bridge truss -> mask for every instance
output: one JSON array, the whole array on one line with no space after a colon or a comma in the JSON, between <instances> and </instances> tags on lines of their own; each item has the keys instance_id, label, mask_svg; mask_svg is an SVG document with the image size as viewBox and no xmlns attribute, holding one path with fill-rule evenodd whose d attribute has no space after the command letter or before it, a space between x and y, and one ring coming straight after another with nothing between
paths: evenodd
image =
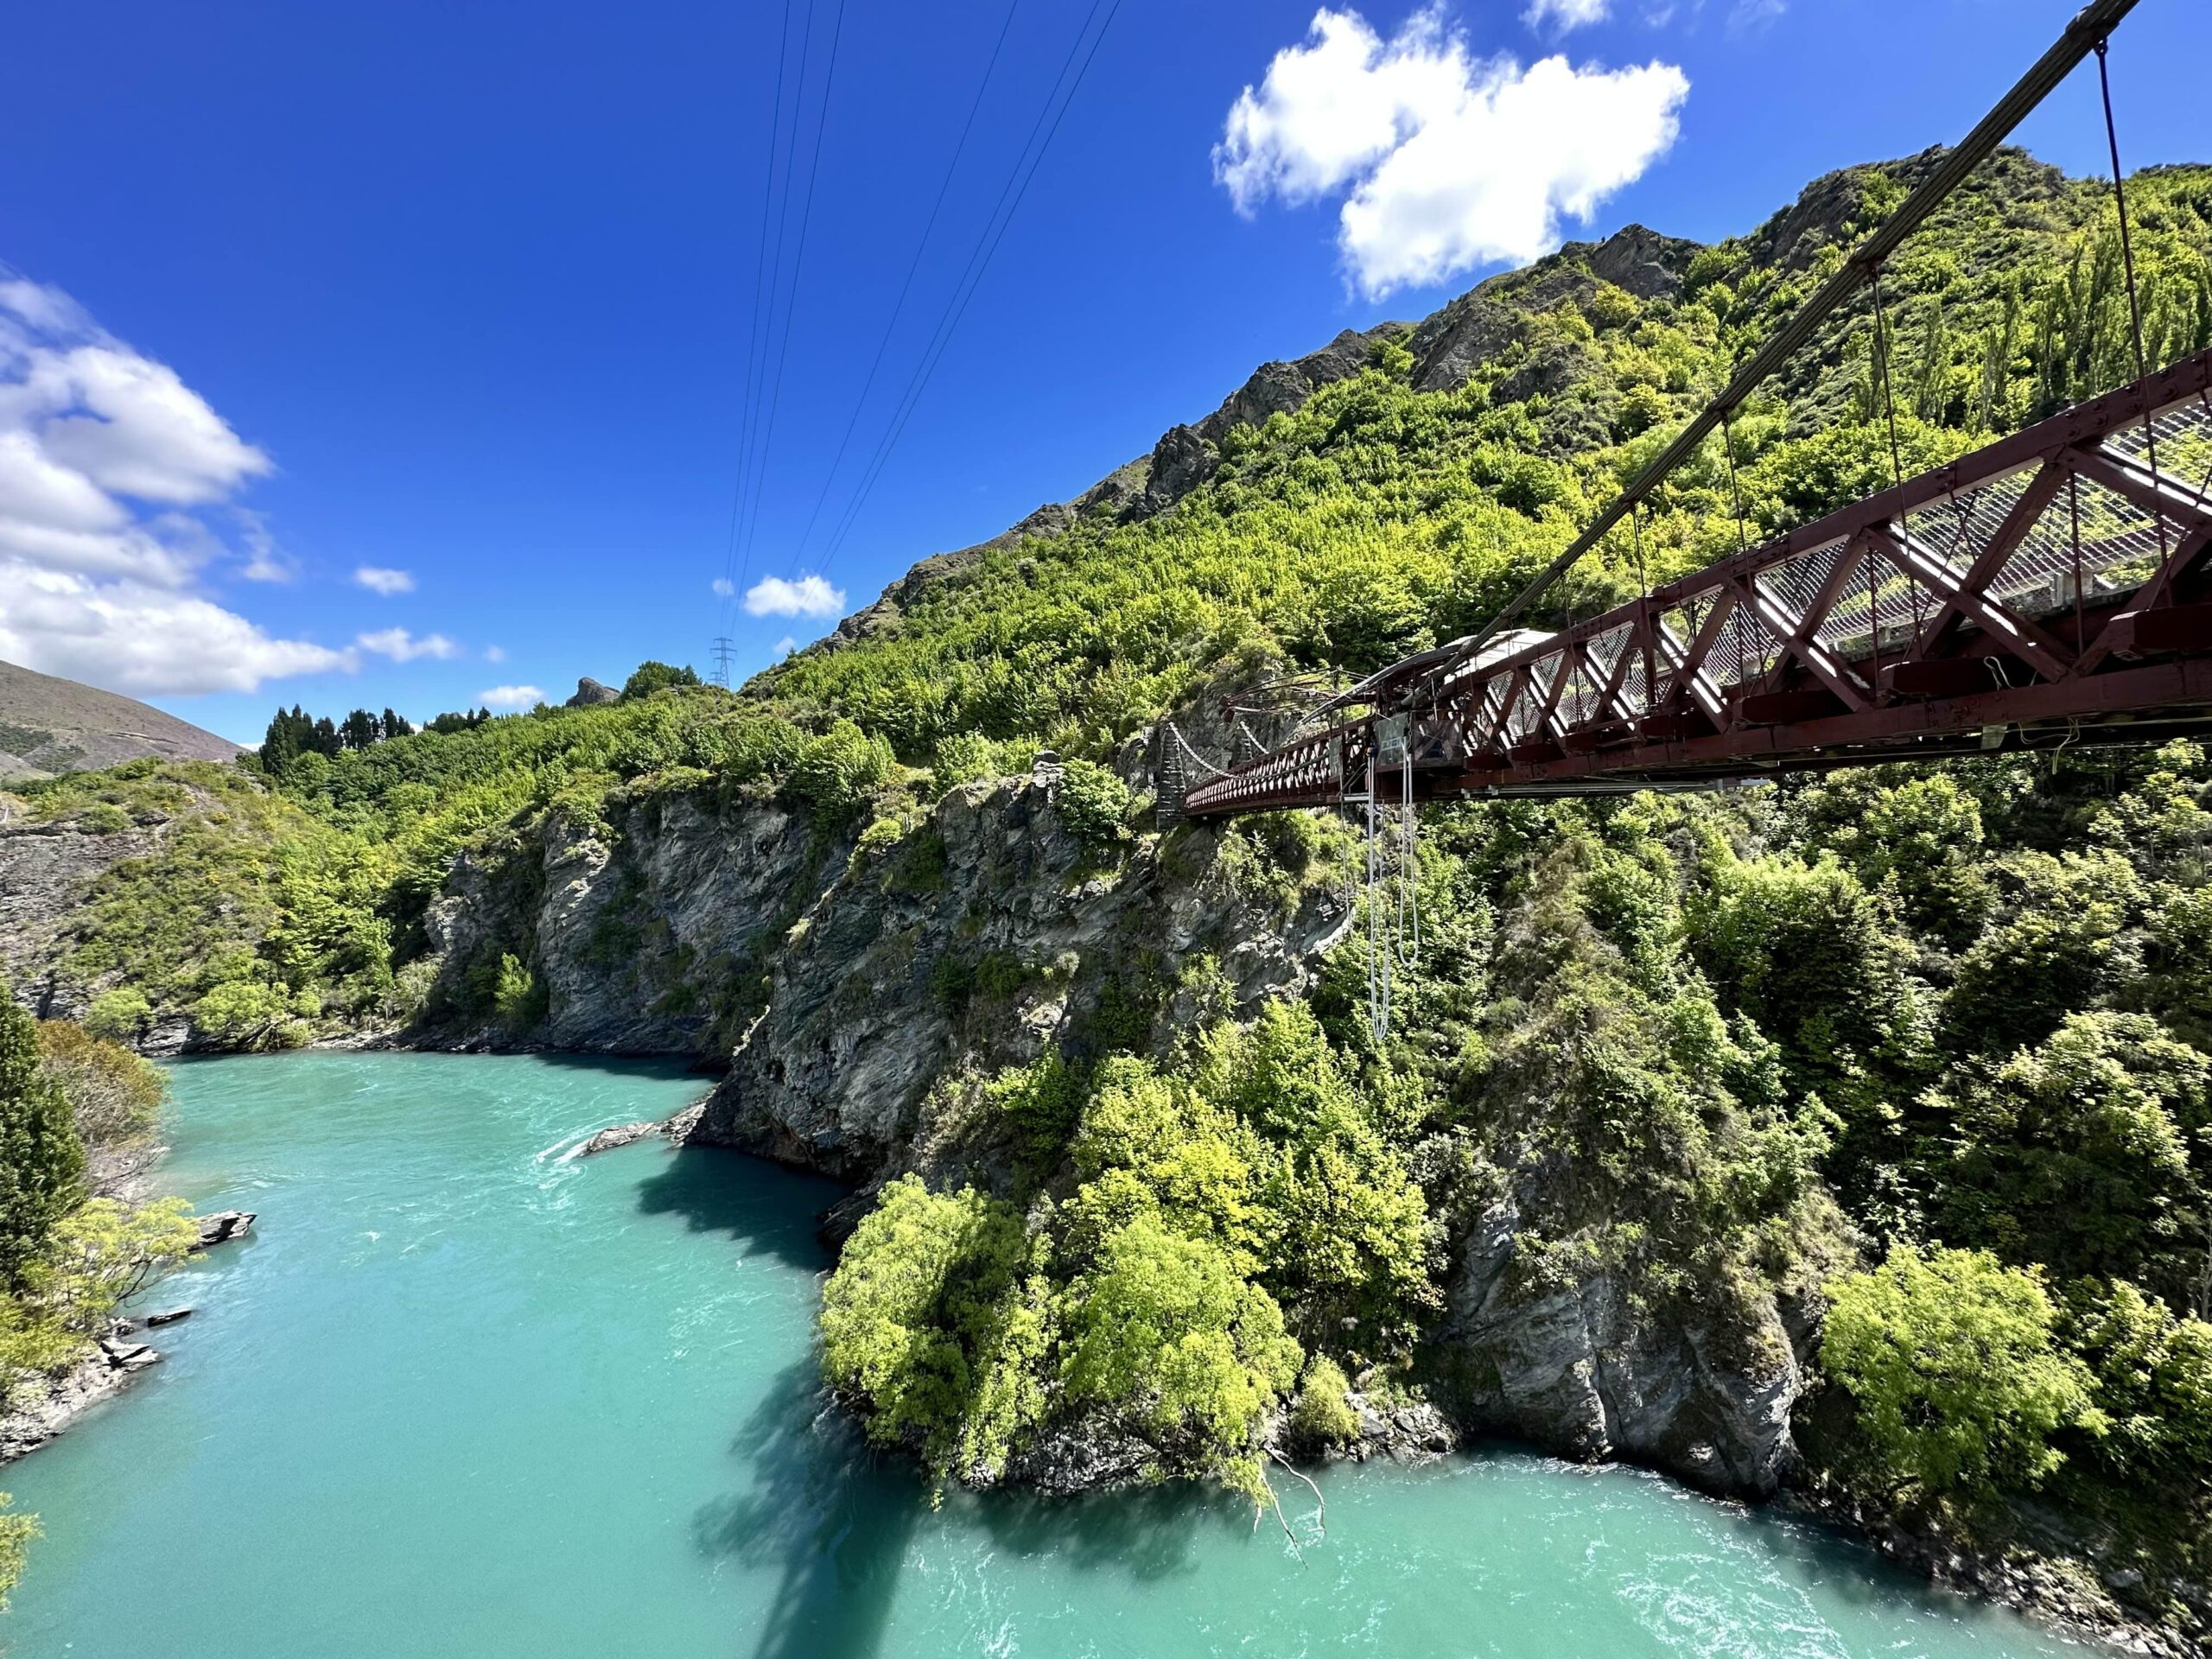
<instances>
[{"instance_id":1,"label":"bridge truss","mask_svg":"<svg viewBox=\"0 0 2212 1659\"><path fill-rule=\"evenodd\" d=\"M2212 353L2202 353L1557 633L1457 643L1393 665L1336 701L1365 713L1305 734L1187 791L1182 808L1192 818L1382 799L1603 794L1985 750L2147 742L2212 728Z\"/></svg>"}]
</instances>

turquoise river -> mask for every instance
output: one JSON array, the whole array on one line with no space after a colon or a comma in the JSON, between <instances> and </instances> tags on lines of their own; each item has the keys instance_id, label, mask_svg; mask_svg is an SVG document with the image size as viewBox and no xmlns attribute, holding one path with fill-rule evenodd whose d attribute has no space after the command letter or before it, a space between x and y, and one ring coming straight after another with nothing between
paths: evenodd
<instances>
[{"instance_id":1,"label":"turquoise river","mask_svg":"<svg viewBox=\"0 0 2212 1659\"><path fill-rule=\"evenodd\" d=\"M1675 1655L1849 1656L2079 1654L2013 1618L1917 1587L1850 1543L1621 1469L1580 1470L1524 1453L1489 1452L1421 1470L1341 1467L1325 1475L1326 1536L1302 1487L1282 1483L1303 1553L1217 1494L1166 1490L1062 1503L956 1496L933 1511L906 1471L871 1459L818 1401L810 1326L826 1262L813 1224L835 1187L734 1154L676 1154L658 1140L585 1160L563 1155L599 1126L673 1111L702 1087L671 1068L530 1058L310 1054L181 1064L168 1184L201 1207L257 1211L257 1236L170 1276L147 1300L199 1311L160 1335L169 1357L133 1389L0 1478L46 1525L0 1638L16 1659L151 1654L164 1659L557 1659L1026 1656L1350 1655L1540 1659Z\"/></svg>"}]
</instances>

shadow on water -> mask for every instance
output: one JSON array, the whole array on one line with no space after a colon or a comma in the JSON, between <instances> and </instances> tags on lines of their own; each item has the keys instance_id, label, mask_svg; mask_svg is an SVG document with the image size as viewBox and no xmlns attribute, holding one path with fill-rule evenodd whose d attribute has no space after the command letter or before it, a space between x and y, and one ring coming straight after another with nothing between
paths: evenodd
<instances>
[{"instance_id":1,"label":"shadow on water","mask_svg":"<svg viewBox=\"0 0 2212 1659\"><path fill-rule=\"evenodd\" d=\"M722 1233L744 1247L747 1254L768 1254L792 1266L812 1270L828 1268L831 1260L816 1234L822 1212L849 1190L824 1178L803 1174L734 1150L686 1147L667 1157L659 1171L639 1183L637 1199L642 1214L680 1216L693 1231Z\"/></svg>"},{"instance_id":2,"label":"shadow on water","mask_svg":"<svg viewBox=\"0 0 2212 1659\"><path fill-rule=\"evenodd\" d=\"M880 1650L907 1548L928 1508L925 1492L907 1471L879 1467L853 1425L829 1406L811 1358L784 1370L733 1444L732 1452L754 1471L753 1491L704 1507L694 1519L695 1541L702 1554L754 1567L780 1567L782 1577L753 1650L754 1659L863 1659Z\"/></svg>"},{"instance_id":3,"label":"shadow on water","mask_svg":"<svg viewBox=\"0 0 2212 1659\"><path fill-rule=\"evenodd\" d=\"M751 1653L753 1659L872 1659L884 1646L905 1561L922 1526L981 1529L999 1553L1026 1561L1044 1557L1089 1571L1119 1571L1141 1584L1197 1570L1194 1546L1205 1529L1249 1529L1230 1504L1206 1502L1185 1484L1060 1500L1015 1494L950 1495L943 1515L932 1518L925 1486L913 1468L874 1455L855 1424L830 1404L812 1359L785 1368L732 1444L732 1454L752 1471L752 1490L703 1507L693 1518L694 1542L703 1557L782 1573Z\"/></svg>"},{"instance_id":4,"label":"shadow on water","mask_svg":"<svg viewBox=\"0 0 2212 1659\"><path fill-rule=\"evenodd\" d=\"M1231 1533L1249 1530L1245 1522L1236 1519L1235 1504L1210 1499L1185 1481L1171 1484L1060 1499L1014 1491L990 1492L968 1499L957 1509L957 1519L982 1527L1000 1550L1025 1560L1046 1556L1087 1571L1116 1570L1139 1582L1156 1581L1196 1570L1193 1548L1202 1530L1224 1525Z\"/></svg>"}]
</instances>

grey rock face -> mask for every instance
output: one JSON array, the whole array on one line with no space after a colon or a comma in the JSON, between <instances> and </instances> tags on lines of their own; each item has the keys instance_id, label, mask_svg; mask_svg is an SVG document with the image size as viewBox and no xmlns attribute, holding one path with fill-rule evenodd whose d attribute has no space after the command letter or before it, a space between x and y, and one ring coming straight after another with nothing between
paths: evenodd
<instances>
[{"instance_id":1,"label":"grey rock face","mask_svg":"<svg viewBox=\"0 0 2212 1659\"><path fill-rule=\"evenodd\" d=\"M1602 243L1588 246L1584 259L1593 276L1622 288L1642 301L1670 301L1679 296L1689 265L1700 245L1687 239L1667 237L1640 225L1630 224Z\"/></svg>"},{"instance_id":2,"label":"grey rock face","mask_svg":"<svg viewBox=\"0 0 2212 1659\"><path fill-rule=\"evenodd\" d=\"M619 700L620 694L618 690L609 687L590 677L583 677L579 679L576 693L566 701L564 707L574 708L588 707L611 703Z\"/></svg>"},{"instance_id":3,"label":"grey rock face","mask_svg":"<svg viewBox=\"0 0 2212 1659\"><path fill-rule=\"evenodd\" d=\"M1511 1271L1520 1218L1506 1201L1486 1211L1464 1245L1451 1281L1447 1316L1437 1336L1461 1382L1456 1406L1463 1419L1583 1458L1624 1457L1663 1469L1711 1491L1764 1495L1774 1491L1796 1466L1789 1414L1804 1383L1779 1315L1770 1304L1748 1312L1724 1299L1656 1311L1637 1306L1618 1274L1597 1269L1568 1286L1531 1292L1516 1286Z\"/></svg>"},{"instance_id":4,"label":"grey rock face","mask_svg":"<svg viewBox=\"0 0 2212 1659\"><path fill-rule=\"evenodd\" d=\"M42 1019L81 1016L86 999L54 982L48 968L68 947L66 934L72 914L93 881L118 862L152 853L159 844L156 828L140 828L111 835L85 834L65 824L0 821L0 977L25 1007Z\"/></svg>"},{"instance_id":5,"label":"grey rock face","mask_svg":"<svg viewBox=\"0 0 2212 1659\"><path fill-rule=\"evenodd\" d=\"M1179 424L1162 435L1153 453L1149 475L1143 499L1146 510L1152 512L1163 512L1211 477L1218 466L1218 459L1211 445L1192 427Z\"/></svg>"},{"instance_id":6,"label":"grey rock face","mask_svg":"<svg viewBox=\"0 0 2212 1659\"><path fill-rule=\"evenodd\" d=\"M1041 789L1014 780L951 791L904 842L853 860L774 953L766 1007L744 1038L690 1139L740 1147L863 1182L912 1167L950 1168L964 1156L938 1080L1029 1061L1049 1046L1082 1043L1085 1023L1113 987L1138 1002L1162 996L1181 963L1203 951L1219 958L1240 1007L1305 988L1313 958L1340 936L1345 922L1327 894L1315 893L1289 918L1255 913L1212 870L1211 830L1184 830L1164 860L1159 844L1132 845L1120 860L1096 860L1067 831ZM1015 982L956 997L944 988L987 960ZM1189 1013L1163 1003L1153 1034L1164 1041ZM962 1177L994 1180L988 1161Z\"/></svg>"},{"instance_id":7,"label":"grey rock face","mask_svg":"<svg viewBox=\"0 0 2212 1659\"><path fill-rule=\"evenodd\" d=\"M1400 331L1403 325L1386 323L1364 332L1344 329L1325 348L1293 361L1275 361L1262 365L1214 412L1198 423L1195 429L1202 437L1215 442L1236 424L1262 425L1273 414L1295 412L1319 387L1355 376L1368 365L1377 338Z\"/></svg>"},{"instance_id":8,"label":"grey rock face","mask_svg":"<svg viewBox=\"0 0 2212 1659\"><path fill-rule=\"evenodd\" d=\"M1480 287L1435 313L1418 327L1408 346L1416 359L1412 384L1424 391L1448 391L1462 385L1478 369L1496 358L1522 333L1522 314L1488 296Z\"/></svg>"}]
</instances>

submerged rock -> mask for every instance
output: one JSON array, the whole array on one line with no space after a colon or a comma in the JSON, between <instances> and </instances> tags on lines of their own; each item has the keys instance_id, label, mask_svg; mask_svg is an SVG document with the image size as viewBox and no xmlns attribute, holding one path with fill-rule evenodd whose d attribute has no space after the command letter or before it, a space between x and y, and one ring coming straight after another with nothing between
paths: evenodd
<instances>
[{"instance_id":1,"label":"submerged rock","mask_svg":"<svg viewBox=\"0 0 2212 1659\"><path fill-rule=\"evenodd\" d=\"M663 1121L647 1120L613 1126L598 1131L582 1145L576 1155L588 1156L625 1147L664 1132L667 1126Z\"/></svg>"}]
</instances>

